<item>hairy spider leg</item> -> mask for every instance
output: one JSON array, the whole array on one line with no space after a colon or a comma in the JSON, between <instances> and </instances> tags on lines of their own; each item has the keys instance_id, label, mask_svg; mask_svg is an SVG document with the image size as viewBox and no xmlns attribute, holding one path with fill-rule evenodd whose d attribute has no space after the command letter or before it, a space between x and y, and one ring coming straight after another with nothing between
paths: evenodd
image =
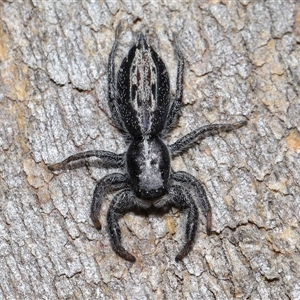
<instances>
[{"instance_id":1,"label":"hairy spider leg","mask_svg":"<svg viewBox=\"0 0 300 300\"><path fill-rule=\"evenodd\" d=\"M191 146L197 141L206 137L210 136L215 135L221 132L227 132L241 127L247 124L247 122L245 121L241 121L231 124L213 124L204 126L197 129L188 134L181 138L171 145L169 147L172 157L173 157L188 149Z\"/></svg>"},{"instance_id":2,"label":"hairy spider leg","mask_svg":"<svg viewBox=\"0 0 300 300\"><path fill-rule=\"evenodd\" d=\"M101 224L99 220L99 215L101 207L101 205L105 196L107 192L112 192L110 191L128 187L128 178L124 174L118 173L114 173L105 176L98 182L94 191L92 203L91 208L91 215L90 215L96 229L100 230L101 228Z\"/></svg>"},{"instance_id":3,"label":"hairy spider leg","mask_svg":"<svg viewBox=\"0 0 300 300\"><path fill-rule=\"evenodd\" d=\"M59 169L64 169L68 163L74 161L91 157L96 157L102 159L104 164L106 164L112 167L123 167L124 165L124 153L122 154L116 154L112 152L108 151L98 150L92 150L84 152L83 152L72 155L67 158L61 162L56 164L48 165L48 169L52 171L61 170Z\"/></svg>"},{"instance_id":4,"label":"hairy spider leg","mask_svg":"<svg viewBox=\"0 0 300 300\"><path fill-rule=\"evenodd\" d=\"M119 28L121 26L118 26L115 36L115 41L109 56L108 65L108 102L109 108L111 112L111 116L115 125L123 131L126 131L125 125L123 124L122 119L120 116L120 113L117 107L115 99L116 99L116 93L115 95L117 88L116 88L115 67L115 61L114 63L115 55L118 46Z\"/></svg>"},{"instance_id":5,"label":"hairy spider leg","mask_svg":"<svg viewBox=\"0 0 300 300\"><path fill-rule=\"evenodd\" d=\"M118 223L118 219L124 215L127 212L131 210L135 207L134 196L130 189L125 189L116 195L112 201L108 210L107 219L108 229L111 241L112 246L115 252L121 257L126 260L131 262L135 262L136 258L126 250L124 248L121 243L121 236L120 227Z\"/></svg>"},{"instance_id":6,"label":"hairy spider leg","mask_svg":"<svg viewBox=\"0 0 300 300\"><path fill-rule=\"evenodd\" d=\"M206 192L205 191L202 185L195 177L190 174L183 171L178 171L180 172L172 173L171 178L175 181L189 185L196 189L196 191L197 199L201 209L204 213L207 221L206 226L208 236L211 232L212 224L212 215L211 206L207 198Z\"/></svg>"},{"instance_id":7,"label":"hairy spider leg","mask_svg":"<svg viewBox=\"0 0 300 300\"><path fill-rule=\"evenodd\" d=\"M181 186L177 185L171 185L169 193L170 197L167 203L172 206L181 209L185 209L187 212L187 216L186 233L185 231L186 239L186 243L182 249L177 255L175 259L177 262L182 259L191 251L196 233L197 228L198 224L198 210L190 194L186 189Z\"/></svg>"},{"instance_id":8,"label":"hairy spider leg","mask_svg":"<svg viewBox=\"0 0 300 300\"><path fill-rule=\"evenodd\" d=\"M184 64L184 60L183 55L179 48L177 47L176 46L177 58L178 56L177 71L176 88L176 92L175 97L169 109L165 126L164 132L168 133L174 126L176 123L178 119L178 115L182 104L183 88L183 82Z\"/></svg>"}]
</instances>

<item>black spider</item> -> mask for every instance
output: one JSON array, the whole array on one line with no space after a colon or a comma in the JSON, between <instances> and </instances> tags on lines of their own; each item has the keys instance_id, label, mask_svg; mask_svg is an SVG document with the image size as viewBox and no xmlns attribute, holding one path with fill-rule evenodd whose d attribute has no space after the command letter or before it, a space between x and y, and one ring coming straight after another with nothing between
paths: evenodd
<instances>
[{"instance_id":1,"label":"black spider","mask_svg":"<svg viewBox=\"0 0 300 300\"><path fill-rule=\"evenodd\" d=\"M169 146L162 139L172 128L177 120L182 103L184 58L177 48L178 63L176 95L173 100L170 94L170 88L168 72L162 60L147 42L143 34L139 34L136 42L122 62L116 80L114 59L118 43L117 35L110 54L108 64L108 101L113 121L129 140L128 150L124 153L120 154L99 150L82 152L71 156L60 163L49 165L48 168L53 171L65 168L68 163L72 161L94 157L100 158L107 165L114 168L124 167L126 174L116 173L107 175L98 182L95 189L91 209L91 218L96 228L101 230L101 225L98 218L102 202L111 188L121 190L113 199L108 210L107 217L108 230L111 240L112 247L119 256L128 261L135 262L135 257L122 247L118 218L136 208L147 210L151 208L174 207L187 210L186 243L176 257L176 261L181 260L188 254L192 247L198 224L198 210L189 191L194 190L198 202L207 219L207 232L210 233L212 224L212 211L204 189L199 181L193 176L183 171L175 172L171 169L170 163L171 159L190 147L193 143L207 136L213 135L223 131L230 131L245 125L247 121L242 121L231 124L216 124L204 126L193 131Z\"/></svg>"}]
</instances>

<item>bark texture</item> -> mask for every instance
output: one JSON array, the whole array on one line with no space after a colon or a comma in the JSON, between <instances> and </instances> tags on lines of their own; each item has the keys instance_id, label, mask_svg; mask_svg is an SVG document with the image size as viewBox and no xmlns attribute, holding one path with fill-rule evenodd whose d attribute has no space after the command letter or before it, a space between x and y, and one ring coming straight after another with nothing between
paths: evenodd
<instances>
[{"instance_id":1,"label":"bark texture","mask_svg":"<svg viewBox=\"0 0 300 300\"><path fill-rule=\"evenodd\" d=\"M25 1L4 1L0 3L0 264L0 299L284 299L300 299L300 163L300 106L299 102L300 84L300 2L290 0L174 1L113 0L101 1ZM121 259L112 251L106 229L99 232L93 227L89 215L91 199L97 181L105 175L116 171L103 168L100 163L90 161L85 167L53 174L47 168L47 164L59 162L70 155L84 150L101 149L120 153L127 148L121 134L111 123L107 100L107 61L114 39L115 29L121 20L123 24L118 52L118 62L127 53L137 33L142 30L168 67L173 91L175 90L176 69L175 40L181 48L186 60L183 108L180 122L169 137L170 143L199 126L215 122L232 122L247 119L249 125L235 131L206 139L173 161L173 169L189 172L203 182L213 209L213 235L206 236L205 221L202 217L193 251L180 264L173 261L184 242L185 214L175 210L163 215L138 215L130 213L120 220L124 244L138 259L134 265ZM105 229L107 209L113 194L104 201L100 219Z\"/></svg>"}]
</instances>

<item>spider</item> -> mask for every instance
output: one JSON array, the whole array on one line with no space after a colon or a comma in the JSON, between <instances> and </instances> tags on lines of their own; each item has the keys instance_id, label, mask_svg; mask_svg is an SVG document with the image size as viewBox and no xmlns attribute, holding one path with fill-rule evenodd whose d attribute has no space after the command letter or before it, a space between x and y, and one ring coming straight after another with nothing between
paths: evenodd
<instances>
[{"instance_id":1,"label":"spider","mask_svg":"<svg viewBox=\"0 0 300 300\"><path fill-rule=\"evenodd\" d=\"M171 159L180 154L198 141L208 136L217 134L222 131L227 132L244 126L247 121L241 121L231 124L214 124L201 127L184 136L172 144L168 145L162 140L176 124L182 103L184 58L180 50L176 48L178 60L177 68L176 91L174 97L171 96L170 89L169 77L165 64L149 44L142 33L138 34L136 41L122 62L116 77L115 76L115 56L118 43L118 31L116 31L116 38L109 56L108 65L108 102L113 122L124 134L128 143L127 152L119 154L102 150L93 150L79 153L71 156L61 162L47 166L52 171L63 169L71 162L92 157L100 158L104 164L114 168L125 168L125 174L115 173L105 176L98 182L94 191L90 215L95 227L100 231L101 225L98 217L101 209L101 205L107 194L113 190L120 190L110 204L107 214L107 225L112 247L119 256L128 261L133 262L137 259L122 246L120 227L117 220L126 213L135 209L147 211L153 208L160 210L172 207L185 210L187 214L186 241L183 247L174 260L178 261L183 259L192 249L198 225L198 209L193 199L193 194L206 217L207 222L206 227L209 235L212 227L212 214L211 207L202 184L192 175L182 171L174 172L171 167Z\"/></svg>"}]
</instances>

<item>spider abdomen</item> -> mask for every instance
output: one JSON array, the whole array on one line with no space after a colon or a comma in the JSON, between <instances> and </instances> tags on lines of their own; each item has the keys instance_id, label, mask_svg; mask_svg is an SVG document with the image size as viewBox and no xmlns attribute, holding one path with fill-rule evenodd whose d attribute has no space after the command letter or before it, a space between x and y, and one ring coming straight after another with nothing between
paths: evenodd
<instances>
[{"instance_id":1,"label":"spider abdomen","mask_svg":"<svg viewBox=\"0 0 300 300\"><path fill-rule=\"evenodd\" d=\"M160 133L164 128L169 109L170 101L170 88L168 72L165 65L162 60L147 42L144 36L140 34L136 44L130 50L128 54L124 59L120 67L117 78L117 87L118 93L116 98L116 102L123 124L130 135L136 138L140 138L145 135L155 135Z\"/></svg>"}]
</instances>

